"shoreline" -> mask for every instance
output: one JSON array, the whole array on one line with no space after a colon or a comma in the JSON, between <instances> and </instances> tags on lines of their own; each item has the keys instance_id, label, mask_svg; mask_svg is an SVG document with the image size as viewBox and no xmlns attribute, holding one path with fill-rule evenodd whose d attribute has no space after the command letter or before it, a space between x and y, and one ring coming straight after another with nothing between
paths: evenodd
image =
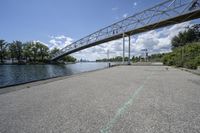
<instances>
[{"instance_id":1,"label":"shoreline","mask_svg":"<svg viewBox=\"0 0 200 133\"><path fill-rule=\"evenodd\" d=\"M3 94L8 93L10 92L19 90L29 88L35 86L42 85L40 84L45 84L56 81L61 80L68 79L66 78L71 78L77 76L83 75L84 74L91 73L97 71L99 71L107 69L114 67L125 66L120 64L116 64L114 65L109 66L111 67L100 68L95 70L87 71L75 74L69 75L65 75L52 77L41 79L30 81L22 83L14 84L12 85L0 86L0 95ZM177 69L200 76L200 73L197 73L190 70L190 71L187 69L181 68L172 67L174 68ZM136 65L132 64L132 66L142 66L140 65ZM41 64L34 64L37 65L43 65ZM150 66L148 65L141 65L144 66ZM165 66L167 67L171 67L173 66ZM50 64L46 64L44 65L48 65ZM28 65L30 64L25 64ZM161 65L164 66L166 65ZM12 65L14 65L13 63ZM61 63L60 65L62 65Z\"/></svg>"},{"instance_id":2,"label":"shoreline","mask_svg":"<svg viewBox=\"0 0 200 133\"><path fill-rule=\"evenodd\" d=\"M78 63L76 62L67 62L69 63L64 64L66 63L23 63L25 64L21 63L23 64L17 63L2 63L4 64L0 63L0 67L2 65L20 65L18 66L23 65L60 65L73 64Z\"/></svg>"},{"instance_id":3,"label":"shoreline","mask_svg":"<svg viewBox=\"0 0 200 133\"><path fill-rule=\"evenodd\" d=\"M63 80L65 79L74 77L79 76L85 74L91 73L97 71L99 71L111 68L113 67L106 67L104 68L97 69L95 70L87 71L71 75L58 76L54 77L48 78L37 80L27 82L23 83L16 84L12 85L4 86L0 87L0 95L3 94L8 93L10 92L19 90L29 88L35 86L42 85L40 84L45 84L56 81Z\"/></svg>"},{"instance_id":4,"label":"shoreline","mask_svg":"<svg viewBox=\"0 0 200 133\"><path fill-rule=\"evenodd\" d=\"M103 68L99 68L94 70L90 70L86 71L73 74L63 75L52 77L45 78L32 80L32 81L23 82L19 83L6 85L0 86L0 94L1 94L3 89L9 88L13 87L12 88L20 86L25 86L22 88L27 88L30 86L26 87L27 84L32 84L38 82L45 82L47 80L51 80L55 81L52 79L63 79L63 77L69 77L85 73L96 71L109 68L112 67L118 66L120 65L112 64L114 65L107 66ZM25 66L28 65L26 66L31 65L59 65L57 66L62 65L68 65L75 64L77 63L73 63L69 64L20 64ZM18 65L21 66L18 64L4 64L6 67L6 65L10 66L14 66ZM76 62L79 63L81 62ZM1 63L0 66L2 65Z\"/></svg>"}]
</instances>

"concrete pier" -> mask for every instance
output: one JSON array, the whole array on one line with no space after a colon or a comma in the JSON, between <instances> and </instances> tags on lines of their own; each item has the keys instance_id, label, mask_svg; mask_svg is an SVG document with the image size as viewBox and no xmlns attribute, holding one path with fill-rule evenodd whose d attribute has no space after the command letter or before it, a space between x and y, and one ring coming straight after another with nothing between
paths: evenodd
<instances>
[{"instance_id":1,"label":"concrete pier","mask_svg":"<svg viewBox=\"0 0 200 133\"><path fill-rule=\"evenodd\" d=\"M200 131L200 76L176 69L172 68L166 69L166 66L119 66L108 69L91 72L54 81L29 87L29 88L12 91L0 95L0 133L85 133L94 133L98 132L105 133L159 133L196 133Z\"/></svg>"}]
</instances>

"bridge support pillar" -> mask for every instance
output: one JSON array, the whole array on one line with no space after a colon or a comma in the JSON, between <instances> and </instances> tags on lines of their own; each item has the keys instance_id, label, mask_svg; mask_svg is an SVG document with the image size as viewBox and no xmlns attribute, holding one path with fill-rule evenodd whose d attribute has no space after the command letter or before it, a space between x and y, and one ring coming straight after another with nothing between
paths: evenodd
<instances>
[{"instance_id":1,"label":"bridge support pillar","mask_svg":"<svg viewBox=\"0 0 200 133\"><path fill-rule=\"evenodd\" d=\"M131 40L131 36L129 34L129 39L128 52L128 65L131 65L130 58L130 50Z\"/></svg>"},{"instance_id":2,"label":"bridge support pillar","mask_svg":"<svg viewBox=\"0 0 200 133\"><path fill-rule=\"evenodd\" d=\"M125 64L125 34L123 32L123 56L122 63Z\"/></svg>"}]
</instances>

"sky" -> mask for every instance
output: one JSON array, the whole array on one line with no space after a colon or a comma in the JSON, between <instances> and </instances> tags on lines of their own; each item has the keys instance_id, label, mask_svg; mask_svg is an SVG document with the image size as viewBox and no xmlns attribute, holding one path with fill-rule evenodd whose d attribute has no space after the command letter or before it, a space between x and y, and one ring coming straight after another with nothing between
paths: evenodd
<instances>
[{"instance_id":1,"label":"sky","mask_svg":"<svg viewBox=\"0 0 200 133\"><path fill-rule=\"evenodd\" d=\"M42 42L46 45L51 49L55 47L62 48L65 46L102 28L120 20L128 16L148 8L163 1L164 0L1 0L0 3L1 4L0 13L1 18L0 25L0 39L4 39L8 42L12 42L14 40L20 40L24 42L29 41L38 41ZM183 31L185 26L200 22L200 20L195 20L189 22L183 23L169 27L140 34L136 36L132 36L131 43L131 56L135 55L138 56L142 54L140 49L147 48L150 54L155 53L169 52L171 44L170 45L170 40L173 36L177 35L179 31ZM107 50L109 50L111 57L122 55L122 40L116 40L78 52L72 55L79 59L83 59L94 60L103 58L107 57Z\"/></svg>"}]
</instances>

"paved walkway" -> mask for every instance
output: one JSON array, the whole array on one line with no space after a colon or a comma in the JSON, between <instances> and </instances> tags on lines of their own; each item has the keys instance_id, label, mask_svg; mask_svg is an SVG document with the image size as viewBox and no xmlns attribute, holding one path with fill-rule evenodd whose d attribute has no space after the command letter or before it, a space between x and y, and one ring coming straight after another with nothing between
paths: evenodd
<instances>
[{"instance_id":1,"label":"paved walkway","mask_svg":"<svg viewBox=\"0 0 200 133\"><path fill-rule=\"evenodd\" d=\"M200 77L187 72L172 68L168 70L163 66L121 66L112 68L88 73L36 86L25 89L23 89L6 93L0 95L0 132L3 133L59 133L94 133L98 132L105 133L186 133L199 133L200 129Z\"/></svg>"}]
</instances>

